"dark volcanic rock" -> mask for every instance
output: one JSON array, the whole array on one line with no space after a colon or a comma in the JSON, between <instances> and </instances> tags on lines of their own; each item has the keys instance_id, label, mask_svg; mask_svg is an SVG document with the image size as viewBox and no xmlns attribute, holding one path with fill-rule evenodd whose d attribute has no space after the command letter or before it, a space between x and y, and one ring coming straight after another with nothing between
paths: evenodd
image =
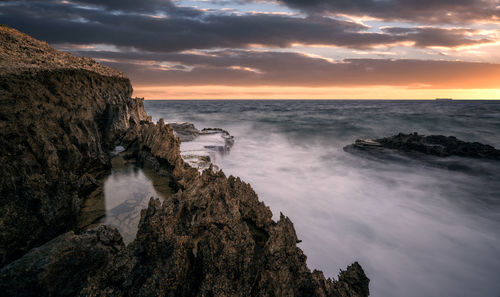
<instances>
[{"instance_id":1,"label":"dark volcanic rock","mask_svg":"<svg viewBox=\"0 0 500 297\"><path fill-rule=\"evenodd\" d=\"M416 133L410 134L405 134L401 133L397 135L374 140L368 139L358 139L355 143L344 148L347 151L351 149L362 149L369 150L385 148L406 152L415 152L442 157L455 156L500 160L500 151L489 145L482 144L477 142L467 142L460 140L453 136L433 135L427 136Z\"/></svg>"},{"instance_id":2,"label":"dark volcanic rock","mask_svg":"<svg viewBox=\"0 0 500 297\"><path fill-rule=\"evenodd\" d=\"M144 112L142 100L132 99L130 82L120 74L88 60L59 53L13 29L0 27L1 46L8 54L2 55L0 77L0 137L1 141L0 212L0 250L2 258L0 273L0 293L12 296L324 296L363 297L368 295L368 280L357 262L340 274L338 281L326 279L320 271L311 272L306 265L306 257L297 246L298 240L291 221L282 215L278 222L273 222L271 211L259 199L249 185L236 178L206 170L201 174L182 160L179 148L180 142L171 128L161 120L155 125ZM102 176L108 173L111 152L117 144L126 148L127 156L136 163L169 178L174 194L167 197L163 203L153 199L142 213L137 239L125 247L118 232L111 227L102 227L79 234L67 231L72 229L82 203L99 184Z\"/></svg>"}]
</instances>

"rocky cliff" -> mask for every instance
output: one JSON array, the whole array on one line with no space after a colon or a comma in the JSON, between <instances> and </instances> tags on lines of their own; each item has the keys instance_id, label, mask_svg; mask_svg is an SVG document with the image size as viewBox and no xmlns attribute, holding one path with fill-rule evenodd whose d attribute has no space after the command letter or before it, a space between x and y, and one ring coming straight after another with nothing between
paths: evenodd
<instances>
[{"instance_id":1,"label":"rocky cliff","mask_svg":"<svg viewBox=\"0 0 500 297\"><path fill-rule=\"evenodd\" d=\"M78 58L57 51L44 44L8 27L0 27L0 163L0 207L2 211L0 219L0 263L5 264L25 253L28 249L39 245L61 233L71 229L83 199L93 188L99 175L106 174L109 162L107 151L128 131L148 119L140 100L131 99L132 88L129 80L117 71L105 67L87 58Z\"/></svg>"},{"instance_id":2,"label":"rocky cliff","mask_svg":"<svg viewBox=\"0 0 500 297\"><path fill-rule=\"evenodd\" d=\"M326 279L321 272L309 270L306 265L306 257L296 245L298 241L292 222L282 215L278 222L273 222L270 210L262 203L249 185L234 177L227 177L221 172L205 171L200 175L180 158L179 143L171 128L162 121L153 124L143 109L142 99L131 99L132 89L129 80L120 73L86 58L79 58L53 50L46 44L7 27L0 27L0 138L1 142L0 209L0 293L9 296L345 296L368 296L368 280L359 264L355 263L342 272L337 281ZM75 229L75 221L83 202L109 171L111 151L117 144L123 146L138 165L154 168L158 174L169 177L174 194L162 201L151 199L148 208L142 211L137 238L126 247L116 229L106 226L84 231Z\"/></svg>"}]
</instances>

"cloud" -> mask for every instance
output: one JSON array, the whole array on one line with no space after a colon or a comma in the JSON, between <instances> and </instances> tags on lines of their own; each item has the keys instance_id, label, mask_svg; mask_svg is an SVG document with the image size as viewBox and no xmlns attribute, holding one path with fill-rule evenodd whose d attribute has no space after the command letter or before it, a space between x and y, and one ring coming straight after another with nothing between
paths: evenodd
<instances>
[{"instance_id":1,"label":"cloud","mask_svg":"<svg viewBox=\"0 0 500 297\"><path fill-rule=\"evenodd\" d=\"M224 12L208 12L201 9L179 7L174 2L155 0L133 1L101 1L93 0L49 1L5 1L0 4L0 21L54 45L65 45L66 50L77 51L83 47L87 50L78 54L95 57L104 63L118 68L130 76L134 84L174 86L194 85L254 86L351 87L368 86L394 86L418 88L499 88L500 66L496 64L449 61L394 59L340 59L336 61L283 50L296 45L323 45L364 50L375 47L390 47L397 44L414 48L443 47L452 49L496 42L494 35L483 31L455 26L451 28L435 25L418 25L408 28L400 26L383 27L376 31L360 22L341 20L317 13L321 11L352 13L375 16L394 13L387 10L389 4L424 10L428 9L417 1L373 1L369 0L339 1L314 0L307 3L296 0L282 0L311 13L304 15L281 15L262 13L239 14ZM443 7L467 6L471 1L439 1L433 4L423 0L442 14ZM252 51L255 45L267 46L267 51ZM115 48L115 52L105 52L102 48ZM400 16L405 17L404 8Z\"/></svg>"},{"instance_id":2,"label":"cloud","mask_svg":"<svg viewBox=\"0 0 500 297\"><path fill-rule=\"evenodd\" d=\"M497 0L278 0L286 5L312 13L320 13L347 14L357 16L369 16L382 19L386 21L408 21L426 24L445 23L467 23L480 21L499 22L500 14L499 4Z\"/></svg>"},{"instance_id":3,"label":"cloud","mask_svg":"<svg viewBox=\"0 0 500 297\"><path fill-rule=\"evenodd\" d=\"M348 59L332 62L328 60L290 52L265 52L229 50L227 51L214 51L202 54L179 53L165 54L152 53L146 54L106 52L94 52L93 57L105 60L107 64L130 74L133 82L139 85L153 85L174 86L183 85L272 86L301 86L305 87L348 86L399 86L415 88L500 88L500 64L461 62L457 61L365 59Z\"/></svg>"},{"instance_id":4,"label":"cloud","mask_svg":"<svg viewBox=\"0 0 500 297\"><path fill-rule=\"evenodd\" d=\"M141 1L133 0L74 0L71 2L86 5L90 5L101 6L109 10L134 11L134 12L141 11L141 12L146 11L164 10L168 10L174 7L172 1L168 0L139 0Z\"/></svg>"},{"instance_id":5,"label":"cloud","mask_svg":"<svg viewBox=\"0 0 500 297\"><path fill-rule=\"evenodd\" d=\"M446 47L455 47L479 44L491 43L495 40L481 35L479 30L467 29L459 28L447 29L432 27L403 28L397 27L386 27L381 30L387 33L399 36L404 36L410 40L415 42L415 46L420 47L429 47L433 46ZM476 38L470 38L471 35Z\"/></svg>"},{"instance_id":6,"label":"cloud","mask_svg":"<svg viewBox=\"0 0 500 297\"><path fill-rule=\"evenodd\" d=\"M314 15L303 17L269 14L210 14L194 9L189 9L189 13L180 13L170 1L149 0L145 1L105 1L81 0L79 5L51 1L45 2L32 1L16 2L7 2L11 5L0 6L0 21L50 43L100 44L110 44L120 47L130 47L147 51L171 52L194 49L231 48L248 48L255 44L271 47L288 47L293 44L324 45L362 49L383 45L390 45L410 42L420 47L433 46L453 47L457 46L491 42L488 38L475 39L468 35L473 31L461 30L448 30L436 28L415 29L407 32L396 32L395 28L379 33L367 31L368 27L358 23ZM140 13L116 13L107 9L131 9L143 2L149 8L168 6L165 15L151 15ZM80 7L81 4L98 4L106 8L92 7Z\"/></svg>"}]
</instances>

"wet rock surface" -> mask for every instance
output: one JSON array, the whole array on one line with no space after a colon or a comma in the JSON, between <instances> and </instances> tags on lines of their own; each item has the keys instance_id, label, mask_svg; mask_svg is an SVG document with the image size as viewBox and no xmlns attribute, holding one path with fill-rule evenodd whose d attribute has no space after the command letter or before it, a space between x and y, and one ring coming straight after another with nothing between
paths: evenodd
<instances>
[{"instance_id":1,"label":"wet rock surface","mask_svg":"<svg viewBox=\"0 0 500 297\"><path fill-rule=\"evenodd\" d=\"M496 160L500 160L500 151L489 145L483 144L476 142L467 142L460 140L453 136L433 135L426 136L416 133L407 134L399 133L398 135L377 139L357 139L354 144L345 147L344 150L348 151L357 150L378 150L389 149L403 152L420 153L440 157L448 157L453 156L490 159Z\"/></svg>"},{"instance_id":2,"label":"wet rock surface","mask_svg":"<svg viewBox=\"0 0 500 297\"><path fill-rule=\"evenodd\" d=\"M16 60L7 73L0 73L0 113L1 161L0 240L1 263L0 268L0 291L10 296L347 296L367 296L369 281L357 262L340 274L338 281L325 278L321 272L311 272L306 265L306 257L297 245L298 240L292 222L282 215L278 222L273 222L271 211L262 203L249 185L234 177L227 177L221 172L206 170L201 174L182 160L179 140L172 129L162 120L154 124L143 110L142 100L132 99L130 81L120 76L106 76L107 71L79 68L80 61L66 62L64 67L40 68L21 65ZM117 230L108 226L101 226L96 229L73 231L84 201L100 190L104 176L109 174L113 155L117 154L116 145L126 150L126 159L167 179L172 195L167 195L162 203L154 198L150 200L146 209L142 210L136 239L126 246ZM23 42L36 45L31 47L14 47L14 52L37 49L36 41L2 26L3 42Z\"/></svg>"},{"instance_id":3,"label":"wet rock surface","mask_svg":"<svg viewBox=\"0 0 500 297\"><path fill-rule=\"evenodd\" d=\"M193 167L201 171L208 169L211 165L214 170L218 170L217 159L220 158L229 153L234 144L234 137L226 130L219 128L206 128L199 130L191 123L169 123L176 135L181 141L181 155L184 161Z\"/></svg>"}]
</instances>

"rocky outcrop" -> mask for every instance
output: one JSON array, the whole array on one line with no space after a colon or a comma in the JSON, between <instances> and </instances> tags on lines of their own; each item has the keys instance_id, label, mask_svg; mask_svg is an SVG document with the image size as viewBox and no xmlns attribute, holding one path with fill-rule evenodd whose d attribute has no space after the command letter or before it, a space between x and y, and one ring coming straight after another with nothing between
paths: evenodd
<instances>
[{"instance_id":1,"label":"rocky outcrop","mask_svg":"<svg viewBox=\"0 0 500 297\"><path fill-rule=\"evenodd\" d=\"M207 169L198 181L184 191L167 199L162 204L157 200L151 200L148 209L143 211L137 239L129 248L127 255L120 255L96 276L89 281L89 286L82 292L83 296L97 296L102 292L112 292L108 296L150 296L152 291L162 296L368 296L368 280L357 263L341 274L339 281L326 280L320 272L311 273L306 264L306 257L296 245L298 241L291 221L282 215L278 222L273 222L271 211L260 201L249 185L234 177L226 178L222 172L215 173Z\"/></svg>"},{"instance_id":2,"label":"rocky outcrop","mask_svg":"<svg viewBox=\"0 0 500 297\"><path fill-rule=\"evenodd\" d=\"M124 245L120 235L116 229L108 226L101 226L79 235L69 232L59 236L38 248L34 248L21 258L4 267L0 272L0 296L31 296L35 297L52 296L77 296L87 282L88 277L96 274L102 266L110 261L117 251L123 249Z\"/></svg>"},{"instance_id":3,"label":"rocky outcrop","mask_svg":"<svg viewBox=\"0 0 500 297\"><path fill-rule=\"evenodd\" d=\"M234 137L226 130L219 128L205 128L200 131L191 123L183 122L185 123L169 123L168 125L173 128L175 135L182 141L181 152L182 159L193 167L201 171L208 169L211 165L214 170L218 170L219 168L216 163L217 159L220 158L229 153L234 144Z\"/></svg>"},{"instance_id":4,"label":"rocky outcrop","mask_svg":"<svg viewBox=\"0 0 500 297\"><path fill-rule=\"evenodd\" d=\"M368 280L357 262L339 275L339 281L327 280L320 271L311 272L306 265L306 257L297 246L298 241L292 222L282 215L278 222L273 222L271 211L259 199L249 185L234 177L226 177L222 172L204 171L202 175L182 160L179 147L180 142L171 128L162 121L153 124L143 110L142 101L130 97L132 89L128 80L112 70L80 65L84 60L53 51L45 45L9 28L1 27L2 48L14 56L33 57L35 62L50 59L43 66L24 64L21 58L2 60L8 70L0 73L0 129L1 149L0 248L2 259L0 271L0 292L13 296L305 296L343 296L360 297L368 295ZM112 152L118 144L126 149L127 157L139 165L155 170L159 175L167 177L175 194L167 196L163 203L151 198L147 209L142 211L137 238L126 247L116 229L103 226L83 232L71 231L82 203L99 184L99 177L108 173Z\"/></svg>"},{"instance_id":5,"label":"rocky outcrop","mask_svg":"<svg viewBox=\"0 0 500 297\"><path fill-rule=\"evenodd\" d=\"M28 72L32 73L36 72L51 71L55 69L60 69L84 71L89 71L102 76L109 77L119 77L128 80L124 74L112 68L101 65L92 59L87 57L77 57L65 52L58 51L52 48L45 42L34 39L27 35L14 29L4 25L0 25L0 61L1 65L0 70L0 75L23 72Z\"/></svg>"},{"instance_id":6,"label":"rocky outcrop","mask_svg":"<svg viewBox=\"0 0 500 297\"><path fill-rule=\"evenodd\" d=\"M191 141L193 140L200 135L200 130L197 129L193 123L183 122L181 123L169 123L168 125L174 130L175 134L181 141L182 142Z\"/></svg>"},{"instance_id":7,"label":"rocky outcrop","mask_svg":"<svg viewBox=\"0 0 500 297\"><path fill-rule=\"evenodd\" d=\"M477 142L467 142L460 140L453 136L433 135L426 136L416 133L406 134L400 133L397 135L374 140L370 139L357 139L354 144L345 147L344 150L348 151L354 149L361 150L388 149L406 152L414 152L441 157L458 156L463 157L491 159L496 160L500 160L500 151L489 145L482 144Z\"/></svg>"},{"instance_id":8,"label":"rocky outcrop","mask_svg":"<svg viewBox=\"0 0 500 297\"><path fill-rule=\"evenodd\" d=\"M112 70L86 58L79 58L54 50L47 45L15 30L2 26L0 30L0 143L0 210L0 266L18 258L29 249L39 245L72 228L82 202L95 186L100 176L106 173L109 167L108 150L116 144L130 128L139 126L141 121L148 120L141 99L131 99L132 88L129 80L116 70Z\"/></svg>"}]
</instances>

